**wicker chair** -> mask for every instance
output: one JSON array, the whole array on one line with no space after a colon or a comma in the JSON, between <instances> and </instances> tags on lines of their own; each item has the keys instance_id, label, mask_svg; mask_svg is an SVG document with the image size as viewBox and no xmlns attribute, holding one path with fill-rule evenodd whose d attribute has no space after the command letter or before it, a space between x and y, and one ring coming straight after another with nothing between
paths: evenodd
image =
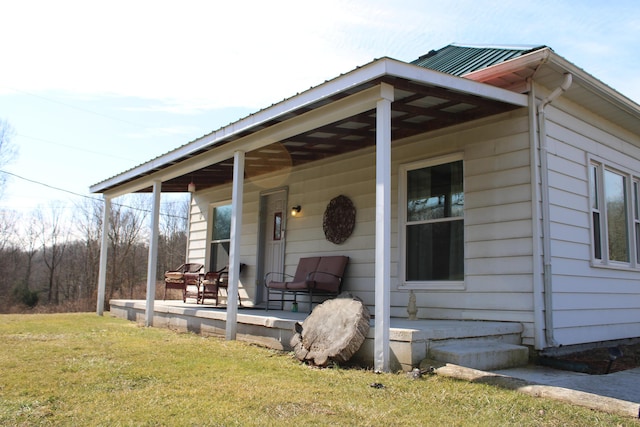
<instances>
[{"instance_id":1,"label":"wicker chair","mask_svg":"<svg viewBox=\"0 0 640 427\"><path fill-rule=\"evenodd\" d=\"M165 288L163 300L166 300L167 289L177 289L182 290L182 294L183 302L186 302L187 296L193 296L190 294L188 295L187 288L194 286L199 289L200 275L200 271L203 267L203 264L193 263L186 263L177 268L177 269L165 272ZM197 299L198 292L196 289L195 295Z\"/></svg>"},{"instance_id":2,"label":"wicker chair","mask_svg":"<svg viewBox=\"0 0 640 427\"><path fill-rule=\"evenodd\" d=\"M219 292L221 289L228 290L228 283L229 277L228 266L225 267L217 271L207 272L204 276L201 285L198 297L198 302L204 305L204 299L207 298L214 299L216 307L218 303ZM241 274L246 264L240 263L240 272ZM239 291L238 292L238 297L239 305L242 306L242 303Z\"/></svg>"}]
</instances>

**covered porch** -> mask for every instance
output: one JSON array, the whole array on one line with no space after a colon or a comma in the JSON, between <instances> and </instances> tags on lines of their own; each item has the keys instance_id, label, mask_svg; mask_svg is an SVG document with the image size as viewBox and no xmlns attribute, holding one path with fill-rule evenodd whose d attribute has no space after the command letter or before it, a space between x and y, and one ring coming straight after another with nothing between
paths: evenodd
<instances>
[{"instance_id":1,"label":"covered porch","mask_svg":"<svg viewBox=\"0 0 640 427\"><path fill-rule=\"evenodd\" d=\"M523 326L515 322L470 321L423 319L413 320L391 317L389 327L389 371L407 371L419 366L424 359L434 359L444 363L453 363L478 369L500 369L526 364L528 357L528 348L520 345ZM281 351L288 351L292 349L289 343L295 332L294 325L303 322L309 313L274 310L267 311L257 307L240 307L236 316L237 339ZM228 316L226 308L172 300L156 301L154 310L153 325L181 332L189 332L207 336L225 337ZM113 316L144 324L146 305L145 300L110 300L110 312ZM376 322L372 318L368 335L360 350L352 357L353 362L366 367L374 367L374 346Z\"/></svg>"},{"instance_id":2,"label":"covered porch","mask_svg":"<svg viewBox=\"0 0 640 427\"><path fill-rule=\"evenodd\" d=\"M374 320L364 351L370 351L375 370L390 371L396 358L400 366L409 366L427 355L431 340L422 329L395 327L401 319L391 319L392 272L398 260L392 259L392 168L391 149L392 143L425 133L513 111L528 105L528 98L524 95L389 59L383 58L281 102L124 173L92 186L91 191L104 194L105 201L97 308L98 314L102 314L106 279L108 220L111 200L122 195L137 192L152 192L154 201L152 214L146 301L110 304L113 313L125 313L148 326L171 325L171 318L176 324L195 325L217 333L223 331L227 340L247 336L245 331L253 317L237 307L241 263L249 264L251 277L244 278L250 286L261 286L260 264L254 259L242 258L240 247L243 234L243 211L249 204L244 202L246 183L258 177L276 173L286 174L315 163L373 149L375 176L367 178L374 192L371 204L373 235L360 250L367 258L359 261L373 267L363 275L371 280L374 297L370 303ZM190 187L202 192L221 187L229 189L231 206L229 253L228 310L222 310L173 305L155 300L158 224L160 197L163 192L184 192ZM280 347L288 345L288 336L294 328L276 329ZM296 322L288 312L284 320L270 314L258 317L268 322ZM410 347L409 356L398 356L397 343ZM299 242L298 254L313 251ZM484 326L493 323L502 326L508 322L478 322ZM268 334L247 334L253 336L272 336L273 327ZM391 336L412 338L394 340ZM464 322L464 329L475 323ZM514 323L516 330L523 325Z\"/></svg>"}]
</instances>

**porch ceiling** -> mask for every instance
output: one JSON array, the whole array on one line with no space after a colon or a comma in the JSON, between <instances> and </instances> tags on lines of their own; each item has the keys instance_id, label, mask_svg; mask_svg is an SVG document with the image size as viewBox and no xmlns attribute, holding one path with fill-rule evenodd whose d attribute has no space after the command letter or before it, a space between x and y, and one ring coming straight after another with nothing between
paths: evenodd
<instances>
[{"instance_id":1,"label":"porch ceiling","mask_svg":"<svg viewBox=\"0 0 640 427\"><path fill-rule=\"evenodd\" d=\"M269 127L385 82L393 86L395 98L392 104L392 141L519 108L515 105L432 85L428 85L393 76L385 77L370 81L283 115L234 135L212 147L207 147L176 160L174 165ZM358 150L375 144L376 117L375 109L352 116L246 153L245 162L245 177L252 177ZM198 190L232 182L233 159L228 159L162 182L162 192L185 192L189 183L193 181ZM153 187L146 187L139 192L149 192ZM148 175L157 172L159 168L148 171Z\"/></svg>"}]
</instances>

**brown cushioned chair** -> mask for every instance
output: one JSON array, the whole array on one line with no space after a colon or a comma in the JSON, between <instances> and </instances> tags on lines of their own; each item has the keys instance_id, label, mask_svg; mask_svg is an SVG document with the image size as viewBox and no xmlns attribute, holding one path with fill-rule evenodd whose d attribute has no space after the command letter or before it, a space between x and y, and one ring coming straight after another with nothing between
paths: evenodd
<instances>
[{"instance_id":1,"label":"brown cushioned chair","mask_svg":"<svg viewBox=\"0 0 640 427\"><path fill-rule=\"evenodd\" d=\"M284 302L297 303L297 294L309 295L309 312L312 312L313 297L334 297L340 294L342 286L342 281L349 257L345 256L323 256L321 257L310 257L300 258L294 277L283 273L270 272L265 275L265 284L267 291L267 311L271 301L280 302L280 310L284 309ZM287 299L286 295L291 295L293 299ZM273 294L278 298L272 298Z\"/></svg>"}]
</instances>

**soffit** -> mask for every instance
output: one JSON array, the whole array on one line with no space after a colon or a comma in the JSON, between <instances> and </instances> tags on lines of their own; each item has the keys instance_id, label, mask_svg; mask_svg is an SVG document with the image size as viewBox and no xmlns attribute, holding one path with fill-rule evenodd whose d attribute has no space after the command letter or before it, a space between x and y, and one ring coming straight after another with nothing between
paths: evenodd
<instances>
[{"instance_id":1,"label":"soffit","mask_svg":"<svg viewBox=\"0 0 640 427\"><path fill-rule=\"evenodd\" d=\"M240 150L245 152L245 175L258 176L287 167L293 167L375 145L375 110L376 100L387 96L382 93L382 84L394 87L394 99L392 103L392 141L527 106L526 97L520 94L390 59L383 58L326 82L202 137L148 162L92 186L92 192L109 194L113 197L121 194L150 191L154 181L162 181L162 192L185 192L189 183L193 181L199 190L231 182L233 151Z\"/></svg>"},{"instance_id":2,"label":"soffit","mask_svg":"<svg viewBox=\"0 0 640 427\"><path fill-rule=\"evenodd\" d=\"M203 152L217 148L255 132L285 121L296 116L384 82L394 86L394 100L392 104L392 141L508 111L519 107L514 105L431 85L427 85L391 76L387 76L366 83L326 99L237 134L212 148L208 147ZM376 113L373 109L297 135L247 153L245 157L245 176L253 178L285 168L294 167L376 145ZM190 182L194 182L198 190L232 182L233 158L185 174L162 183L162 192L184 192ZM193 152L189 156L197 156L202 152ZM150 187L141 191L151 191ZM156 172L150 169L149 174Z\"/></svg>"}]
</instances>

